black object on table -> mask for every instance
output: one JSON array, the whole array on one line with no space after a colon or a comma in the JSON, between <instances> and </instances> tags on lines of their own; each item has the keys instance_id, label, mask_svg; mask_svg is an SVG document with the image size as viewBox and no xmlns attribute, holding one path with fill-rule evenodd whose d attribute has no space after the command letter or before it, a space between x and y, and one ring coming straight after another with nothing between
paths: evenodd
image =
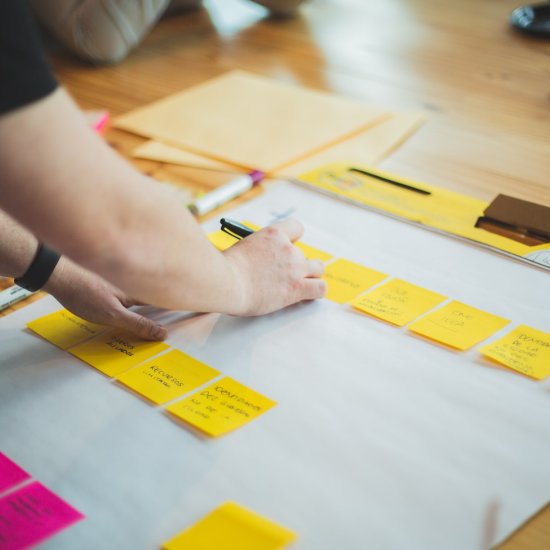
<instances>
[{"instance_id":1,"label":"black object on table","mask_svg":"<svg viewBox=\"0 0 550 550\"><path fill-rule=\"evenodd\" d=\"M536 4L519 7L513 11L510 17L510 23L516 30L533 36L550 38L550 3Z\"/></svg>"}]
</instances>

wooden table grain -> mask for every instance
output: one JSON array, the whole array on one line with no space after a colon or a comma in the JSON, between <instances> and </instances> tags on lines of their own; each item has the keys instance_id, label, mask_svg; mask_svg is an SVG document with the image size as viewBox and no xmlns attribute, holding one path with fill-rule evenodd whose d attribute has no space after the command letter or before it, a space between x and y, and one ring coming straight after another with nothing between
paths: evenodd
<instances>
[{"instance_id":1,"label":"wooden table grain","mask_svg":"<svg viewBox=\"0 0 550 550\"><path fill-rule=\"evenodd\" d=\"M501 192L550 206L550 41L532 39L513 32L507 23L510 12L519 4L514 0L383 0L310 0L293 19L269 19L263 9L235 0L209 0L207 8L162 19L143 42L125 61L115 66L95 67L82 63L61 50L52 52L52 62L59 78L83 109L109 109L112 117L235 68L250 71L284 81L333 92L392 109L421 110L428 114L428 122L402 147L380 165L385 169L489 201ZM207 190L227 180L232 176L147 161L132 161L139 169L163 181L168 181L196 191ZM550 548L550 506L546 507L500 546L500 550L545 550ZM104 137L125 156L143 139L110 128Z\"/></svg>"}]
</instances>

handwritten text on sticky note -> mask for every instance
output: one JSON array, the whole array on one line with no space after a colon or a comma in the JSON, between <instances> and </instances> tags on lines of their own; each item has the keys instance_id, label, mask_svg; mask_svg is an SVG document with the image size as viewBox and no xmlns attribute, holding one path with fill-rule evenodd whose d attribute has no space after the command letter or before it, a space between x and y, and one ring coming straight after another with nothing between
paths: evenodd
<instances>
[{"instance_id":1,"label":"handwritten text on sticky note","mask_svg":"<svg viewBox=\"0 0 550 550\"><path fill-rule=\"evenodd\" d=\"M166 403L191 391L219 375L218 371L178 350L172 350L167 353L145 362L137 367L125 372L118 377L118 381L129 387L157 404Z\"/></svg>"},{"instance_id":2,"label":"handwritten text on sticky note","mask_svg":"<svg viewBox=\"0 0 550 550\"><path fill-rule=\"evenodd\" d=\"M235 381L229 377L225 377L200 391L166 408L170 413L187 422L211 436L219 436L244 425L276 405L276 402Z\"/></svg>"},{"instance_id":3,"label":"handwritten text on sticky note","mask_svg":"<svg viewBox=\"0 0 550 550\"><path fill-rule=\"evenodd\" d=\"M190 550L194 549L233 550L280 550L296 539L296 534L272 521L233 502L226 502L195 524L164 544L162 550Z\"/></svg>"},{"instance_id":4,"label":"handwritten text on sticky note","mask_svg":"<svg viewBox=\"0 0 550 550\"><path fill-rule=\"evenodd\" d=\"M447 297L399 279L393 279L388 282L365 294L353 301L352 305L359 310L399 326L405 325L444 301Z\"/></svg>"},{"instance_id":5,"label":"handwritten text on sticky note","mask_svg":"<svg viewBox=\"0 0 550 550\"><path fill-rule=\"evenodd\" d=\"M328 299L340 303L344 303L354 298L369 288L385 279L387 275L345 259L338 259L326 266L324 277L328 287L326 297Z\"/></svg>"},{"instance_id":6,"label":"handwritten text on sticky note","mask_svg":"<svg viewBox=\"0 0 550 550\"><path fill-rule=\"evenodd\" d=\"M50 314L27 323L27 327L38 335L62 349L66 349L98 334L105 330L105 326L89 322L82 319L64 309Z\"/></svg>"},{"instance_id":7,"label":"handwritten text on sticky note","mask_svg":"<svg viewBox=\"0 0 550 550\"><path fill-rule=\"evenodd\" d=\"M119 330L112 330L69 350L71 354L99 370L108 376L116 376L128 369L150 358L168 348L169 346L162 342L154 342L141 340L134 336Z\"/></svg>"},{"instance_id":8,"label":"handwritten text on sticky note","mask_svg":"<svg viewBox=\"0 0 550 550\"><path fill-rule=\"evenodd\" d=\"M483 355L504 365L539 380L550 376L550 334L525 325L520 325L502 338L483 347L479 350Z\"/></svg>"},{"instance_id":9,"label":"handwritten text on sticky note","mask_svg":"<svg viewBox=\"0 0 550 550\"><path fill-rule=\"evenodd\" d=\"M500 317L457 301L453 301L420 319L408 327L413 332L457 349L462 350L470 348L504 327L509 321Z\"/></svg>"}]
</instances>

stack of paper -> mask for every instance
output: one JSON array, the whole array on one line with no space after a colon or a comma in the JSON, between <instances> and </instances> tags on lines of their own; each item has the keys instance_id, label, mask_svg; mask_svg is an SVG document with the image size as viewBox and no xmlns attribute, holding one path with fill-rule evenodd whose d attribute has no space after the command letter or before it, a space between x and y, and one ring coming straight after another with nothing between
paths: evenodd
<instances>
[{"instance_id":1,"label":"stack of paper","mask_svg":"<svg viewBox=\"0 0 550 550\"><path fill-rule=\"evenodd\" d=\"M354 160L373 163L392 151L418 127L423 119L422 115L393 113L383 108L371 106L327 93L288 85L241 71L234 71L116 118L114 126L153 139L134 150L134 156L165 162L221 170L236 171L260 169L270 174L297 175L323 163L341 160Z\"/></svg>"}]
</instances>

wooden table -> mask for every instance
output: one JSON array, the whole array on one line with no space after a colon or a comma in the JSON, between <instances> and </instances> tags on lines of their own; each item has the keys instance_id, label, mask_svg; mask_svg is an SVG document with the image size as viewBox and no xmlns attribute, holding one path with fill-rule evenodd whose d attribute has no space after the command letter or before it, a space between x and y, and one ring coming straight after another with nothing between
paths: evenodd
<instances>
[{"instance_id":1,"label":"wooden table","mask_svg":"<svg viewBox=\"0 0 550 550\"><path fill-rule=\"evenodd\" d=\"M550 205L550 42L523 37L510 30L506 19L518 3L511 0L464 0L452 2L440 0L312 0L301 11L300 17L288 20L269 20L262 9L227 0L210 1L208 11L203 9L163 19L135 52L119 65L99 68L86 65L59 51L52 58L59 78L83 109L108 109L113 116L236 68L319 89L323 89L393 109L424 110L430 120L407 144L382 163L382 168L490 201L499 192ZM137 160L136 166L154 177L203 191L224 182L231 176ZM550 547L550 505L498 548L502 550L542 550ZM118 150L125 155L143 139L115 130L108 130L105 138Z\"/></svg>"}]
</instances>

